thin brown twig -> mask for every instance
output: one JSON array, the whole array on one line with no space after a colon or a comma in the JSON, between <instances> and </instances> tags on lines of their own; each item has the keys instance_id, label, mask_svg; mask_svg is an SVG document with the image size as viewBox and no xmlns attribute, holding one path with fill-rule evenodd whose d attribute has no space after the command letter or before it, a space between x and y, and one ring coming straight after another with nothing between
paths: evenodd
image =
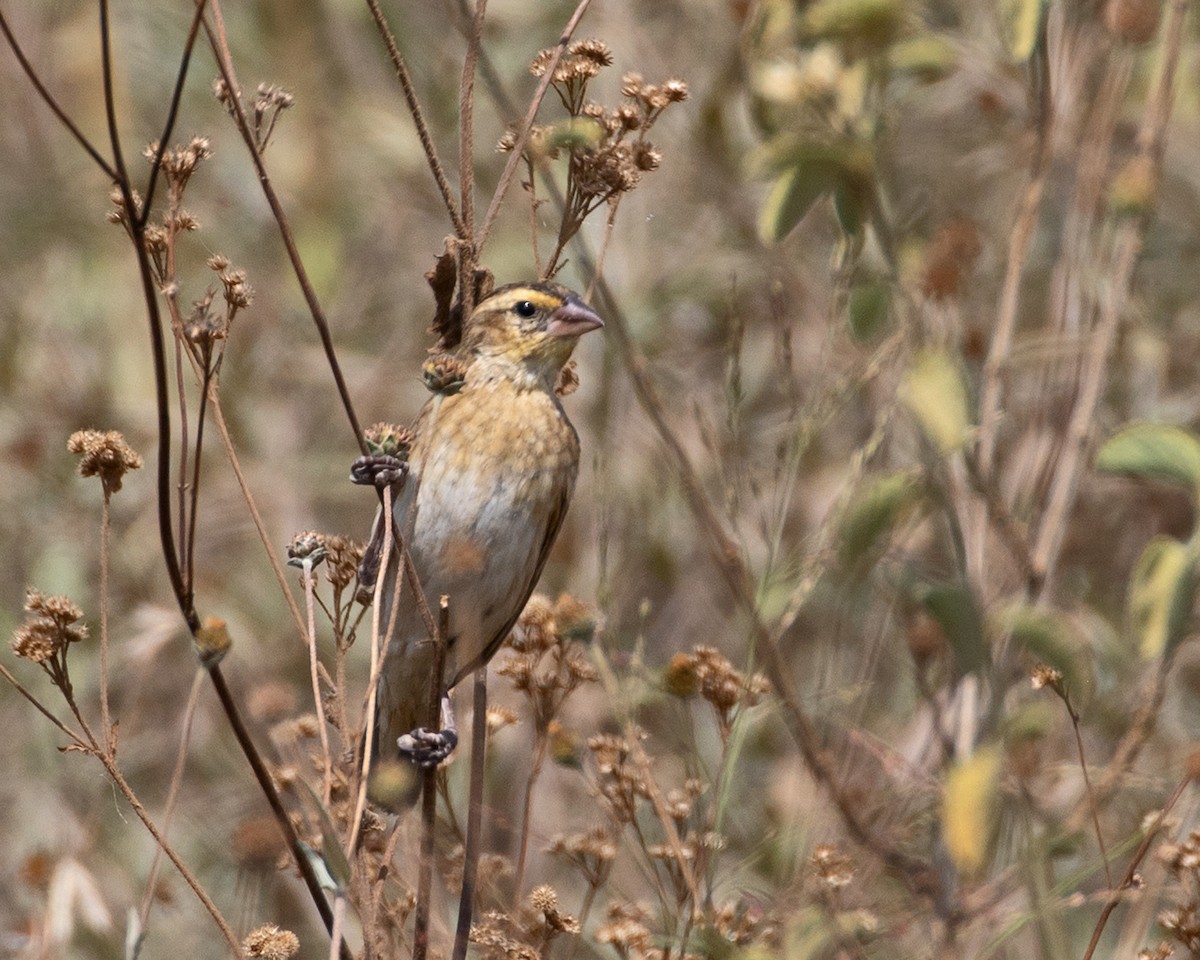
<instances>
[{"instance_id":1,"label":"thin brown twig","mask_svg":"<svg viewBox=\"0 0 1200 960\"><path fill-rule=\"evenodd\" d=\"M414 937L412 960L425 960L429 947L429 927L437 800L436 781L438 774L436 767L429 767L423 774L421 834L417 896L415 908ZM439 614L437 631L433 641L435 645L433 668L430 677L430 708L426 719L429 730L440 729L442 686L449 632L450 597L441 595L438 606Z\"/></svg>"},{"instance_id":2,"label":"thin brown twig","mask_svg":"<svg viewBox=\"0 0 1200 960\"><path fill-rule=\"evenodd\" d=\"M1152 824L1145 832L1144 837L1133 855L1125 873L1117 886L1110 889L1108 898L1095 926L1089 943L1081 960L1091 960L1110 916L1120 901L1122 892L1129 887L1133 880L1138 867L1146 855L1161 826L1192 779L1189 773L1182 778Z\"/></svg>"},{"instance_id":3,"label":"thin brown twig","mask_svg":"<svg viewBox=\"0 0 1200 960\"><path fill-rule=\"evenodd\" d=\"M482 250L488 239L502 203L510 187L530 136L536 115L552 83L556 67L589 5L592 0L580 0L554 48L553 52L517 132L517 136L485 215L482 226L475 237L474 249L477 256Z\"/></svg>"},{"instance_id":4,"label":"thin brown twig","mask_svg":"<svg viewBox=\"0 0 1200 960\"><path fill-rule=\"evenodd\" d=\"M280 232L290 262L315 325L345 413L363 454L369 453L336 353L327 319L302 261L286 215L269 175L242 106L231 57L224 35L220 0L212 0L210 7L219 30L204 21L204 26L222 78L229 92L229 103L237 127L243 139L264 194Z\"/></svg>"},{"instance_id":5,"label":"thin brown twig","mask_svg":"<svg viewBox=\"0 0 1200 960\"><path fill-rule=\"evenodd\" d=\"M327 809L330 804L332 785L332 758L329 742L324 704L321 692L315 621L315 576L311 557L306 557L303 562L302 572L306 604L308 646L310 659L310 675L318 730L322 753L322 802Z\"/></svg>"},{"instance_id":6,"label":"thin brown twig","mask_svg":"<svg viewBox=\"0 0 1200 960\"><path fill-rule=\"evenodd\" d=\"M171 861L185 881L207 910L236 956L241 956L241 945L235 933L214 902L160 831L122 775L112 758L102 753L96 754L113 782L161 849Z\"/></svg>"},{"instance_id":7,"label":"thin brown twig","mask_svg":"<svg viewBox=\"0 0 1200 960\"><path fill-rule=\"evenodd\" d=\"M487 668L482 666L474 673L471 759L469 801L466 840L464 846L463 874L455 936L451 960L465 960L468 945L477 884L477 870L480 854L486 743L487 737Z\"/></svg>"},{"instance_id":8,"label":"thin brown twig","mask_svg":"<svg viewBox=\"0 0 1200 960\"><path fill-rule=\"evenodd\" d=\"M366 0L376 27L386 47L401 86L425 156L457 236L461 240L470 240L470 235L451 193L449 182L439 159L409 72L388 24L376 0Z\"/></svg>"},{"instance_id":9,"label":"thin brown twig","mask_svg":"<svg viewBox=\"0 0 1200 960\"><path fill-rule=\"evenodd\" d=\"M75 747L85 751L90 748L82 736L68 727L26 688L22 685L6 666L0 663L0 675L21 695L51 722L58 729L72 740Z\"/></svg>"},{"instance_id":10,"label":"thin brown twig","mask_svg":"<svg viewBox=\"0 0 1200 960\"><path fill-rule=\"evenodd\" d=\"M101 712L101 736L106 750L115 751L115 743L110 713L108 664L110 640L109 635L110 606L109 559L111 532L111 496L107 486L103 489L102 504L100 550L100 675L99 697Z\"/></svg>"},{"instance_id":11,"label":"thin brown twig","mask_svg":"<svg viewBox=\"0 0 1200 960\"><path fill-rule=\"evenodd\" d=\"M192 728L201 688L204 678L204 669L197 668L185 707L180 742L164 808L162 831L164 835L169 834L179 793L182 783ZM162 847L157 847L145 885L145 890L139 910L139 928L144 931L147 925L151 907L157 898L157 878L161 863Z\"/></svg>"},{"instance_id":12,"label":"thin brown twig","mask_svg":"<svg viewBox=\"0 0 1200 960\"><path fill-rule=\"evenodd\" d=\"M24 72L43 101L91 158L112 181L117 182L120 178L115 168L100 154L98 150L79 129L58 103L43 83L22 49L11 30L3 11L0 9L0 29Z\"/></svg>"}]
</instances>

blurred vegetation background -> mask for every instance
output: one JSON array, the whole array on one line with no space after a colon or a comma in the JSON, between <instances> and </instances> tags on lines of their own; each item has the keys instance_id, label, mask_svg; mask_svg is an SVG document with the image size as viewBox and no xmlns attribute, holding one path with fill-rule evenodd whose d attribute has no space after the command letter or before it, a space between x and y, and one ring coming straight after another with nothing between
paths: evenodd
<instances>
[{"instance_id":1,"label":"blurred vegetation background","mask_svg":"<svg viewBox=\"0 0 1200 960\"><path fill-rule=\"evenodd\" d=\"M574 503L541 585L596 607L595 658L605 679L571 699L554 763L538 784L528 887L548 881L575 911L578 880L544 847L597 821L584 739L638 722L663 791L702 781L689 829L719 836L701 872L703 902L651 908L644 941L599 940L604 902L652 902L668 871L633 831L577 949L557 940L552 956L1079 957L1152 816L1195 765L1200 659L1192 637L1200 406L1200 26L1186 3L1151 0L691 0L608 0L590 8L576 36L605 39L615 60L589 87L593 99L617 104L624 72L686 79L692 95L653 130L663 162L621 201L603 270L676 442L752 584L753 614L728 591L706 527L610 336L585 337L576 353L581 389L564 401L583 438L584 461ZM124 772L152 812L163 804L195 661L163 574L152 481L156 425L145 307L127 239L106 221L110 184L49 113L7 48L0 55L0 533L11 571L0 584L0 627L18 627L26 586L69 596L98 618L99 492L79 478L65 441L77 428L119 429L149 462L113 501L112 694ZM426 397L419 375L434 305L423 277L451 231L367 7L345 0L303 5L262 0L223 11L242 86L274 83L293 94L266 159L323 305L361 422L406 422ZM375 504L345 478L357 448L249 158L210 85L216 69L202 41L184 93L175 140L204 135L213 149L186 194L201 229L181 241L184 304L203 297L213 253L245 270L257 296L234 323L220 380L223 411L278 554L304 528L365 538ZM7 685L0 691L5 777L0 786L0 950L16 955L121 956L125 909L140 900L154 846L94 762L61 752L58 733ZM268 752L267 725L312 710L307 660L226 460L209 444L197 544L198 608L227 620L235 643L225 669ZM173 838L240 934L269 920L298 931L304 957L326 956L326 942L293 880L253 838L266 808L208 690L202 692ZM475 126L478 203L486 204L504 163L494 145L529 103L531 58L557 39L573 3L494 0L487 12ZM1162 941L1186 956L1198 938L1196 865L1179 861L1198 808L1186 789L1110 924L1097 956L1132 957ZM127 160L158 135L193 8L157 0L113 7L116 95ZM3 14L45 83L89 137L106 142L94 4L4 4ZM455 165L466 4L393 3L387 9L443 159ZM675 677L696 645L717 647L747 677L761 671L763 624L793 687L737 707L731 732ZM163 872L144 956L224 956L208 918L175 874ZM521 723L494 736L488 785L489 848L510 855L530 741ZM515 188L482 259L502 283L534 276L527 198ZM96 702L95 644L72 651L77 698ZM813 756L791 735L781 693L811 721ZM1182 428L1121 435L1097 470L1095 450L1134 420ZM593 282L571 250L560 280L581 291ZM10 668L51 703L43 676L9 656ZM593 257L604 236L603 212L582 233ZM544 249L558 221L549 204L537 210ZM500 677L493 698L520 705ZM563 119L551 97L539 122ZM1173 56L1168 97L1157 78Z\"/></svg>"}]
</instances>

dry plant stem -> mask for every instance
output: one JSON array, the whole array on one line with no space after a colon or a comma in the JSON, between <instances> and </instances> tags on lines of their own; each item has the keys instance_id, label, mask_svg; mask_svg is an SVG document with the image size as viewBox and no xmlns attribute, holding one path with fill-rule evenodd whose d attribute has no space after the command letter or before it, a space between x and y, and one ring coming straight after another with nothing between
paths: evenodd
<instances>
[{"instance_id":1,"label":"dry plant stem","mask_svg":"<svg viewBox=\"0 0 1200 960\"><path fill-rule=\"evenodd\" d=\"M1042 579L1040 594L1044 599L1060 554L1068 519L1074 503L1085 458L1089 450L1096 409L1105 383L1107 368L1122 313L1128 298L1133 271L1142 250L1149 217L1145 215L1121 224L1115 237L1113 262L1103 289L1101 315L1091 339L1080 390L1068 424L1064 450L1052 481L1048 505L1043 515L1033 554L1034 567ZM1148 100L1137 140L1140 155L1149 159L1158 178L1166 128L1173 100L1175 75L1182 45L1186 0L1175 0L1170 5L1164 21L1160 68Z\"/></svg>"},{"instance_id":2,"label":"dry plant stem","mask_svg":"<svg viewBox=\"0 0 1200 960\"><path fill-rule=\"evenodd\" d=\"M428 953L428 940L436 816L436 766L424 771L422 790L422 821L417 898L415 908L413 960L425 960ZM447 645L449 638L449 620L450 598L442 594L438 606L439 617L436 634L433 640L435 647L434 661L430 679L430 711L426 719L428 729L437 730L440 726L440 703Z\"/></svg>"},{"instance_id":3,"label":"dry plant stem","mask_svg":"<svg viewBox=\"0 0 1200 960\"><path fill-rule=\"evenodd\" d=\"M401 86L425 156L457 236L463 240L469 240L470 234L465 225L451 192L449 183L439 159L418 100L412 80L394 37L376 0L366 0L377 29L386 47Z\"/></svg>"},{"instance_id":4,"label":"dry plant stem","mask_svg":"<svg viewBox=\"0 0 1200 960\"><path fill-rule=\"evenodd\" d=\"M1087 948L1081 960L1091 960L1109 918L1121 899L1121 895L1131 884L1138 868L1148 851L1162 824L1182 795L1185 789L1191 781L1190 775L1185 775L1178 784L1166 803L1158 814L1150 828L1146 830L1144 837L1133 855L1129 865L1118 886L1111 889L1107 900L1094 929Z\"/></svg>"},{"instance_id":5,"label":"dry plant stem","mask_svg":"<svg viewBox=\"0 0 1200 960\"><path fill-rule=\"evenodd\" d=\"M197 668L185 708L180 743L164 809L162 831L164 836L169 834L183 777L193 723L204 676L204 668ZM145 890L139 910L139 928L144 931L147 925L151 907L155 900L158 874L161 862L162 848L157 847L145 885Z\"/></svg>"},{"instance_id":6,"label":"dry plant stem","mask_svg":"<svg viewBox=\"0 0 1200 960\"><path fill-rule=\"evenodd\" d=\"M322 918L327 931L332 930L332 913L321 886L302 844L275 788L273 781L247 731L218 664L209 668L209 675L234 734L254 773L256 779L270 806L283 834L307 889ZM342 957L350 957L349 951L343 942Z\"/></svg>"},{"instance_id":7,"label":"dry plant stem","mask_svg":"<svg viewBox=\"0 0 1200 960\"><path fill-rule=\"evenodd\" d=\"M853 840L873 854L914 888L934 881L935 874L926 862L902 852L871 828L860 814L861 803L847 793L834 773L811 719L800 705L792 686L792 678L777 640L762 619L756 605L753 579L737 546L722 523L676 433L667 422L664 406L647 373L647 362L632 342L626 320L606 282L600 277L596 290L604 301L608 329L642 406L664 445L670 461L680 479L689 506L707 540L713 559L733 596L748 618L754 642L775 690L787 729L798 747L812 776L825 788Z\"/></svg>"},{"instance_id":8,"label":"dry plant stem","mask_svg":"<svg viewBox=\"0 0 1200 960\"><path fill-rule=\"evenodd\" d=\"M525 786L518 854L513 885L513 909L517 910L521 905L529 841L530 827L535 785L543 768L548 742L547 732L540 727L536 730L533 760Z\"/></svg>"},{"instance_id":9,"label":"dry plant stem","mask_svg":"<svg viewBox=\"0 0 1200 960\"><path fill-rule=\"evenodd\" d=\"M307 634L304 618L292 594L283 568L274 553L271 540L241 467L218 396L214 395L212 399L213 415L222 440L226 455L252 519L284 598L293 617L298 636L304 638Z\"/></svg>"},{"instance_id":10,"label":"dry plant stem","mask_svg":"<svg viewBox=\"0 0 1200 960\"><path fill-rule=\"evenodd\" d=\"M465 960L468 945L477 884L477 870L480 854L486 743L487 735L487 669L483 666L475 671L473 689L472 743L467 831L464 847L463 875L455 937L451 960Z\"/></svg>"},{"instance_id":11,"label":"dry plant stem","mask_svg":"<svg viewBox=\"0 0 1200 960\"><path fill-rule=\"evenodd\" d=\"M195 0L195 10L181 57L163 132L159 139L157 149L151 165L151 171L145 194L141 225L143 229L148 222L150 216L158 177L161 172L161 164L175 125L192 54L202 20L207 0Z\"/></svg>"},{"instance_id":12,"label":"dry plant stem","mask_svg":"<svg viewBox=\"0 0 1200 960\"><path fill-rule=\"evenodd\" d=\"M653 773L652 764L641 743L636 730L631 722L626 722L625 737L640 773L647 786L649 798L662 827L664 833L676 859L677 865L687 885L694 907L698 907L701 902L695 878L689 860L684 854L675 821L670 814Z\"/></svg>"},{"instance_id":13,"label":"dry plant stem","mask_svg":"<svg viewBox=\"0 0 1200 960\"><path fill-rule=\"evenodd\" d=\"M322 769L323 773L322 800L325 807L329 808L332 785L332 764L323 699L321 694L315 623L315 613L314 594L315 589L313 565L311 558L305 558L303 565L303 576L306 604L308 645L310 657L310 675L318 728L322 752Z\"/></svg>"},{"instance_id":14,"label":"dry plant stem","mask_svg":"<svg viewBox=\"0 0 1200 960\"><path fill-rule=\"evenodd\" d=\"M527 110L517 134L516 140L506 162L481 227L475 238L474 251L476 255L482 250L488 239L501 205L512 182L528 141L537 112L551 85L555 70L591 0L581 0L565 26Z\"/></svg>"},{"instance_id":15,"label":"dry plant stem","mask_svg":"<svg viewBox=\"0 0 1200 960\"><path fill-rule=\"evenodd\" d=\"M70 729L21 684L5 665L0 664L0 674L9 684L44 716L58 729L70 739L75 747L86 752L89 746L80 734Z\"/></svg>"},{"instance_id":16,"label":"dry plant stem","mask_svg":"<svg viewBox=\"0 0 1200 960\"><path fill-rule=\"evenodd\" d=\"M1108 890L1114 889L1108 853L1099 819L1099 811L1097 799L1093 790L1088 770L1078 713L1064 695L1063 701L1072 723L1080 766L1085 788L1086 801L1091 811L1091 817L1098 844L1102 857Z\"/></svg>"},{"instance_id":17,"label":"dry plant stem","mask_svg":"<svg viewBox=\"0 0 1200 960\"><path fill-rule=\"evenodd\" d=\"M347 897L343 894L339 893L335 898L333 912L333 920L330 943L329 960L338 960L338 946L340 942L347 906Z\"/></svg>"},{"instance_id":18,"label":"dry plant stem","mask_svg":"<svg viewBox=\"0 0 1200 960\"><path fill-rule=\"evenodd\" d=\"M57 102L42 82L12 32L3 11L0 9L0 29L24 72L43 101L84 150L100 168L115 184L119 179L118 173L110 163L99 153L97 149L79 129Z\"/></svg>"},{"instance_id":19,"label":"dry plant stem","mask_svg":"<svg viewBox=\"0 0 1200 960\"><path fill-rule=\"evenodd\" d=\"M376 578L372 603L371 644L370 651L370 671L364 715L364 740L356 805L346 849L348 859L353 860L365 807L374 747L376 698L382 659L381 608L383 586L387 578L381 575ZM384 536L380 561L380 571L386 571L390 560L392 544L392 490L390 486L382 491L382 518L384 525ZM393 600L390 620L394 621L398 603ZM390 636L391 626L390 622L386 627ZM398 587L402 578L396 577Z\"/></svg>"},{"instance_id":20,"label":"dry plant stem","mask_svg":"<svg viewBox=\"0 0 1200 960\"><path fill-rule=\"evenodd\" d=\"M107 751L115 753L115 743L110 713L108 671L110 599L109 594L109 554L111 530L111 496L106 487L103 491L100 548L100 673L99 696L101 712L101 737Z\"/></svg>"},{"instance_id":21,"label":"dry plant stem","mask_svg":"<svg viewBox=\"0 0 1200 960\"><path fill-rule=\"evenodd\" d=\"M317 330L346 415L362 453L369 453L333 344L328 322L301 259L285 213L271 181L240 100L239 91L223 29L223 19L219 0L212 0L210 5L214 19L218 26L216 30L205 20L204 26L223 81L230 93L229 101L237 127L249 153L263 191L277 224L289 259Z\"/></svg>"},{"instance_id":22,"label":"dry plant stem","mask_svg":"<svg viewBox=\"0 0 1200 960\"><path fill-rule=\"evenodd\" d=\"M185 881L207 910L233 951L235 957L241 957L241 947L236 935L215 904L162 834L124 778L112 757L102 752L96 752L97 756L113 782L161 849L176 867Z\"/></svg>"},{"instance_id":23,"label":"dry plant stem","mask_svg":"<svg viewBox=\"0 0 1200 960\"><path fill-rule=\"evenodd\" d=\"M216 393L216 381L213 368L206 363L203 373L200 395L200 402L197 414L195 446L192 461L192 477L189 490L188 528L186 541L183 547L183 568L185 572L184 582L188 606L194 605L194 560L196 525L199 508L200 474L207 406L210 393ZM187 444L186 434L181 427L182 447L186 448ZM183 479L182 473L180 479L182 485Z\"/></svg>"},{"instance_id":24,"label":"dry plant stem","mask_svg":"<svg viewBox=\"0 0 1200 960\"><path fill-rule=\"evenodd\" d=\"M470 242L474 233L474 175L473 152L473 118L475 71L482 39L487 0L475 0L475 8L465 56L461 81L459 102L460 164L460 201L465 234L464 239ZM472 272L466 275L468 279L462 286L463 297L473 293ZM464 300L463 315L469 316L469 305Z\"/></svg>"}]
</instances>

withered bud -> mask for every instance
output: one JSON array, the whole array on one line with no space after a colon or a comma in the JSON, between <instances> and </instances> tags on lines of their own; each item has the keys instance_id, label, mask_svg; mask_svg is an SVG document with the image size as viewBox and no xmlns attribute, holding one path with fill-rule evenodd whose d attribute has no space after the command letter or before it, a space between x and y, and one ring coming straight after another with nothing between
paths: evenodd
<instances>
[{"instance_id":1,"label":"withered bud","mask_svg":"<svg viewBox=\"0 0 1200 960\"><path fill-rule=\"evenodd\" d=\"M364 430L364 438L371 453L395 457L401 460L407 460L413 443L413 435L407 428L384 422L379 422Z\"/></svg>"},{"instance_id":2,"label":"withered bud","mask_svg":"<svg viewBox=\"0 0 1200 960\"><path fill-rule=\"evenodd\" d=\"M323 535L314 531L303 531L295 535L287 548L288 564L295 567L302 568L307 564L312 567L319 565L326 557L325 539Z\"/></svg>"},{"instance_id":3,"label":"withered bud","mask_svg":"<svg viewBox=\"0 0 1200 960\"><path fill-rule=\"evenodd\" d=\"M205 618L202 625L194 634L194 645L201 664L207 668L219 664L231 647L232 643L225 621L211 616Z\"/></svg>"},{"instance_id":4,"label":"withered bud","mask_svg":"<svg viewBox=\"0 0 1200 960\"><path fill-rule=\"evenodd\" d=\"M447 396L457 393L465 383L467 365L461 360L449 354L438 354L427 359L422 367L422 378L425 385L431 392Z\"/></svg>"}]
</instances>

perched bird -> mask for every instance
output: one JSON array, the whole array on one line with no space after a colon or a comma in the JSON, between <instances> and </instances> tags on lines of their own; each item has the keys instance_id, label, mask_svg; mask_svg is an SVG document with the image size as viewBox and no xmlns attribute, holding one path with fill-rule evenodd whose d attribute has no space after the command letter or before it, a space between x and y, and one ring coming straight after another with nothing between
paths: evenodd
<instances>
[{"instance_id":1,"label":"perched bird","mask_svg":"<svg viewBox=\"0 0 1200 960\"><path fill-rule=\"evenodd\" d=\"M579 439L555 392L556 381L581 335L603 325L600 317L569 290L553 282L513 284L497 289L478 304L464 329L461 356L466 365L460 388L433 395L412 425L407 475L399 482L393 512L395 528L405 537L427 604L436 620L439 596L450 598L445 690L489 660L513 627L537 582L572 498L580 455ZM434 648L414 592L405 578L378 685L374 743L376 756L396 757L397 750L422 767L438 764L453 747L456 736L415 729L429 717ZM394 548L381 590L381 632L386 630L398 567ZM368 559L381 543L382 517L377 517Z\"/></svg>"}]
</instances>

